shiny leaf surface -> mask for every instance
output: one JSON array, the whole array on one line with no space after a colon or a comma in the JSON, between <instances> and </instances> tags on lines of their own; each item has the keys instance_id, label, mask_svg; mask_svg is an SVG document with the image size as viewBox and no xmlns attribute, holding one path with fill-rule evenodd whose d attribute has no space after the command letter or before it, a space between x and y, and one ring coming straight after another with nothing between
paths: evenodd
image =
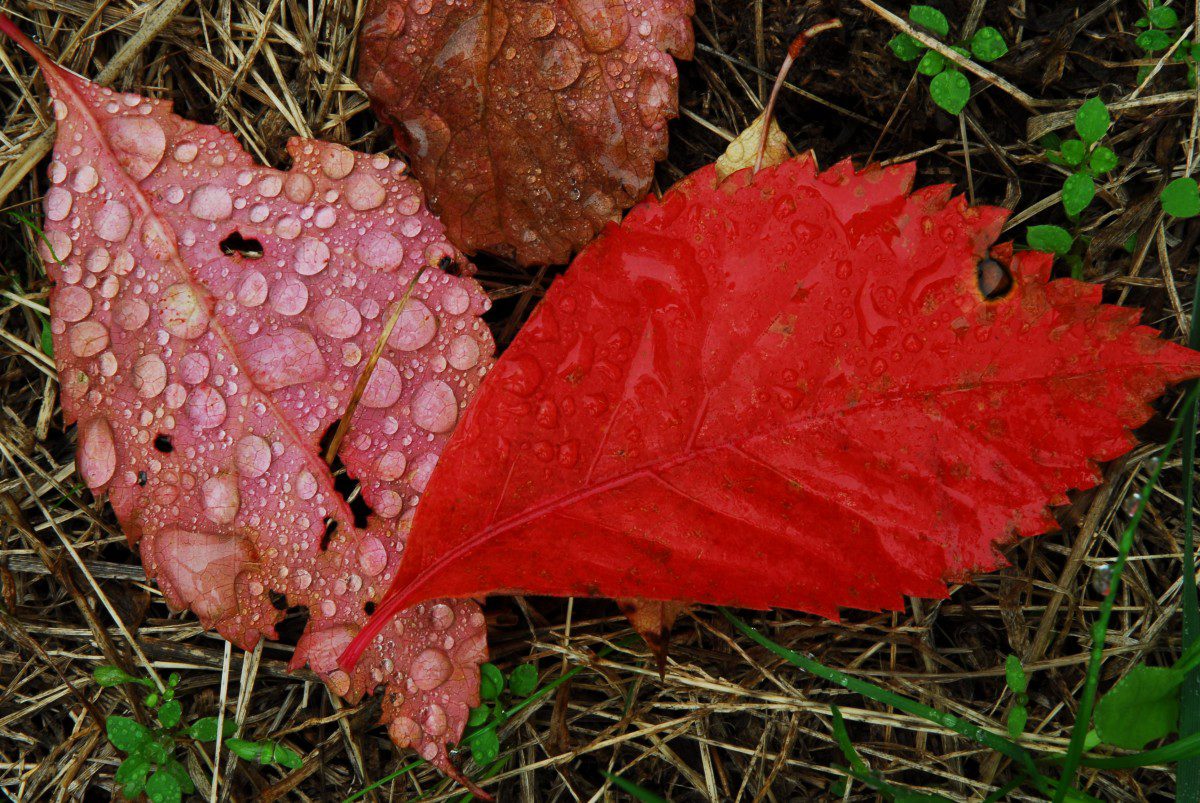
<instances>
[{"instance_id":1,"label":"shiny leaf surface","mask_svg":"<svg viewBox=\"0 0 1200 803\"><path fill-rule=\"evenodd\" d=\"M335 660L396 572L413 508L461 411L490 363L494 344L479 316L489 303L476 282L437 269L460 259L401 162L297 138L288 143L294 165L287 173L257 165L230 134L174 116L167 102L102 89L38 55L59 125L45 205L46 264L55 285L50 300L64 416L78 425L77 469L95 494L107 494L130 542L138 542L146 568L172 606L192 608L202 622L245 649L273 637L287 607L307 608L308 624L296 647L293 666L309 665L339 693L354 700L380 683L388 684L383 708L395 741L448 768L444 744L456 740L477 697L478 664L487 659L483 615L473 601L431 603L408 612L351 676L336 669ZM321 435L340 418L388 319L422 269L361 398L339 456L372 512L359 523L321 455ZM0 27L36 52L6 19Z\"/></svg>"},{"instance_id":2,"label":"shiny leaf surface","mask_svg":"<svg viewBox=\"0 0 1200 803\"><path fill-rule=\"evenodd\" d=\"M671 55L689 59L693 47L690 19L694 0L371 0L362 30L359 80L382 118L392 124L451 240L469 253L484 249L526 263L564 262L612 219L645 195L656 162L667 154L667 121L677 113L677 73Z\"/></svg>"},{"instance_id":3,"label":"shiny leaf surface","mask_svg":"<svg viewBox=\"0 0 1200 803\"><path fill-rule=\"evenodd\" d=\"M471 597L494 593L600 596L791 608L837 617L840 608L900 609L904 595L945 597L947 582L1003 565L998 545L1056 527L1047 506L1065 503L1067 490L1098 484L1097 463L1124 454L1164 386L1200 374L1200 356L1137 324L1138 311L1100 304L1101 287L1065 279L1049 282L1050 256L993 245L1006 215L1002 209L969 206L943 185L910 192L913 164L854 172L847 162L821 174L803 157L757 174L742 171L718 186L712 168L701 170L657 200L644 202L585 251L555 286L491 374L444 455L418 512L402 568L373 630L392 612L431 597Z\"/></svg>"}]
</instances>

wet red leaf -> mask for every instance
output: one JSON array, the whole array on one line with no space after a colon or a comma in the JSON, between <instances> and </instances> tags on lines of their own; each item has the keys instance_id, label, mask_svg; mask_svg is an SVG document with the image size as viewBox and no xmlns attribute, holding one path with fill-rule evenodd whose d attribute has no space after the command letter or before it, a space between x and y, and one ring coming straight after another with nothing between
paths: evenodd
<instances>
[{"instance_id":1,"label":"wet red leaf","mask_svg":"<svg viewBox=\"0 0 1200 803\"><path fill-rule=\"evenodd\" d=\"M245 649L275 635L285 605L307 608L309 620L292 665L308 665L351 700L386 682L384 710L394 740L449 768L444 744L456 741L478 696L478 664L487 659L483 616L474 601L436 601L408 612L350 676L334 663L397 569L414 505L457 419L491 360L494 345L480 315L489 303L475 281L436 270L441 260L460 260L400 162L325 143L294 139L287 146L295 164L287 173L258 165L228 133L174 116L167 102L109 91L64 70L38 54L59 126L45 205L45 259L52 281L52 326L66 420L78 422L77 468L95 494L107 493L126 533L172 606L191 608L203 622ZM321 435L341 417L384 324L422 267L429 267L417 282L360 401L339 455L373 513L360 527L321 455ZM0 28L33 51L33 45L4 19Z\"/></svg>"},{"instance_id":2,"label":"wet red leaf","mask_svg":"<svg viewBox=\"0 0 1200 803\"><path fill-rule=\"evenodd\" d=\"M905 595L943 597L946 582L1003 565L997 545L1055 527L1047 506L1065 503L1067 491L1100 483L1097 463L1125 454L1163 386L1200 374L1200 354L1159 339L1155 330L1137 324L1138 311L1100 303L1101 287L1067 279L1049 281L1051 257L996 245L1005 211L968 205L943 185L910 192L913 164L854 172L847 162L818 175L811 160L795 158L756 176L744 170L718 186L711 166L637 208L579 256L498 363L449 445L419 509L403 564L381 612L344 658L349 663L388 613L433 597L472 597L495 593L605 596L797 609L836 617L840 608L899 609ZM1005 289L988 276L1006 265L1012 280Z\"/></svg>"},{"instance_id":3,"label":"wet red leaf","mask_svg":"<svg viewBox=\"0 0 1200 803\"><path fill-rule=\"evenodd\" d=\"M677 72L669 54L689 59L693 47L690 20L694 0L457 0L371 0L360 37L359 81L382 118L392 124L451 240L470 253L483 249L527 263L565 262L612 218L646 194L655 162L667 153L667 120L677 112Z\"/></svg>"}]
</instances>

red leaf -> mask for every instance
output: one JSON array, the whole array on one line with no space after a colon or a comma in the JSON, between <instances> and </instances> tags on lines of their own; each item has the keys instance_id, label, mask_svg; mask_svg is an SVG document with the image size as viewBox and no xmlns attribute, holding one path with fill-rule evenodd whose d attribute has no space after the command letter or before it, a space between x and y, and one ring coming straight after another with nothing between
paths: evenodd
<instances>
[{"instance_id":1,"label":"red leaf","mask_svg":"<svg viewBox=\"0 0 1200 803\"><path fill-rule=\"evenodd\" d=\"M780 606L836 617L840 608L900 609L903 595L944 597L945 581L996 568L1004 562L995 545L1056 526L1046 507L1066 502L1065 491L1098 483L1097 463L1124 454L1135 443L1129 431L1151 415L1147 402L1167 385L1200 374L1200 356L1136 324L1138 311L1100 304L1101 287L1065 279L1049 282L1050 256L1005 247L989 252L1010 265L1012 288L997 301L983 298L978 275L994 272L988 249L1000 232L1005 211L968 205L943 186L910 192L913 164L854 172L847 162L817 176L811 160L797 159L751 177L749 170L717 187L711 167L633 210L620 227L612 227L562 277L495 368L449 446L414 522L403 565L382 611L354 644L360 648L386 614L432 597L474 597L498 592L693 601L766 609Z\"/></svg>"},{"instance_id":2,"label":"red leaf","mask_svg":"<svg viewBox=\"0 0 1200 803\"><path fill-rule=\"evenodd\" d=\"M185 606L240 647L250 648L283 617L271 594L286 594L286 605L307 607L310 617L292 666L310 665L339 693L354 700L381 682L389 684L384 706L392 737L448 768L444 743L456 741L477 695L478 664L487 658L482 612L473 601L439 602L408 612L351 677L336 669L335 660L395 574L413 508L459 414L491 360L494 344L479 316L489 303L475 282L436 270L442 259L459 260L401 163L329 144L293 138L287 147L295 163L288 173L257 165L230 134L176 117L166 102L102 89L36 55L52 93L58 132L44 207L53 332L66 419L79 422L78 468L93 493L106 492L131 542L139 540L146 568L173 607ZM426 265L367 386L339 455L375 514L359 529L319 451L322 435L345 411L362 368L414 276ZM36 54L35 47L4 19L0 28ZM233 234L247 255L221 251Z\"/></svg>"},{"instance_id":3,"label":"red leaf","mask_svg":"<svg viewBox=\"0 0 1200 803\"><path fill-rule=\"evenodd\" d=\"M362 29L359 81L407 149L433 208L441 215L451 240L468 252L487 250L528 263L564 263L611 219L646 194L656 161L667 152L667 120L677 113L677 71L668 53L690 59L693 44L689 20L694 0L554 0L539 3L511 0L468 0L452 3L423 0L372 0Z\"/></svg>"}]
</instances>

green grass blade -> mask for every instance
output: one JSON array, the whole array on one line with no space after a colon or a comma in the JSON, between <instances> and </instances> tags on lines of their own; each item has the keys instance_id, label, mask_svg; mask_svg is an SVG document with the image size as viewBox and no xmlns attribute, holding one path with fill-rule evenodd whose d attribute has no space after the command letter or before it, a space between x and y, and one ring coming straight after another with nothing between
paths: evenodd
<instances>
[{"instance_id":1,"label":"green grass blade","mask_svg":"<svg viewBox=\"0 0 1200 803\"><path fill-rule=\"evenodd\" d=\"M1135 533L1160 477L1164 459L1173 449L1180 436L1185 420L1189 420L1196 403L1197 392L1200 388L1198 383L1188 393L1181 413L1144 488L1137 508L1121 537L1117 557L1112 567L1110 586L1101 604L1099 616L1092 626L1092 642L1087 674L1062 772L1053 794L1053 803L1063 803L1080 764L1095 705L1105 642L1109 623L1120 584L1121 576L1131 549Z\"/></svg>"},{"instance_id":2,"label":"green grass blade","mask_svg":"<svg viewBox=\"0 0 1200 803\"><path fill-rule=\"evenodd\" d=\"M816 676L868 698L944 727L1002 754L1016 762L1029 777L1030 781L1044 794L1049 795L1053 790L1052 783L1035 766L1032 755L1023 747L1001 736L951 714L943 712L873 684L834 669L776 643L743 621L726 608L720 608L721 613L742 633L784 660Z\"/></svg>"},{"instance_id":3,"label":"green grass blade","mask_svg":"<svg viewBox=\"0 0 1200 803\"><path fill-rule=\"evenodd\" d=\"M1181 450L1183 475L1184 531L1181 601L1182 617L1182 643L1185 651L1196 644L1200 631L1200 602L1197 597L1195 557L1194 508L1194 470L1197 423L1197 410L1194 406L1186 412ZM1200 732L1200 669L1191 669L1181 688L1179 733L1181 740ZM1200 800L1200 756L1180 761L1177 770L1177 799L1182 800ZM1194 349L1200 348L1200 280L1195 285L1188 345Z\"/></svg>"},{"instance_id":4,"label":"green grass blade","mask_svg":"<svg viewBox=\"0 0 1200 803\"><path fill-rule=\"evenodd\" d=\"M605 771L601 773L612 783L623 791L630 795L636 800L646 803L669 803L666 799L617 775Z\"/></svg>"}]
</instances>

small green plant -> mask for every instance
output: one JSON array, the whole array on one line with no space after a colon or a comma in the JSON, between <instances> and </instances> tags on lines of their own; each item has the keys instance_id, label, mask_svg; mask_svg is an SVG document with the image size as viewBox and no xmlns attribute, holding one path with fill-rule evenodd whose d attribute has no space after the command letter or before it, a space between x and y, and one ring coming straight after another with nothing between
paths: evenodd
<instances>
[{"instance_id":1,"label":"small green plant","mask_svg":"<svg viewBox=\"0 0 1200 803\"><path fill-rule=\"evenodd\" d=\"M113 715L105 723L109 741L125 756L114 777L125 798L132 799L143 794L153 803L177 803L182 797L195 791L194 785L176 754L182 741L213 742L218 741L218 717L203 717L185 725L182 705L175 695L181 676L171 672L166 688L160 691L154 680L134 676L115 666L100 666L94 670L93 677L97 685L106 688L127 684L135 684L149 689L143 701L153 713L156 724L148 727L129 717ZM300 767L301 758L296 752L275 742L229 739L224 743L235 755L264 764L276 763L292 769ZM237 724L228 718L221 729L223 738L232 736Z\"/></svg>"},{"instance_id":2,"label":"small green plant","mask_svg":"<svg viewBox=\"0 0 1200 803\"><path fill-rule=\"evenodd\" d=\"M1200 186L1195 179L1188 177L1181 177L1170 182L1160 195L1160 201L1164 212L1178 218L1189 218L1200 215Z\"/></svg>"},{"instance_id":3,"label":"small green plant","mask_svg":"<svg viewBox=\"0 0 1200 803\"><path fill-rule=\"evenodd\" d=\"M1027 689L1028 683L1026 675L1018 657L1010 654L1006 659L1005 669L1006 683L1014 696L1014 704L1009 712L1006 725L1011 738L1015 740L1019 738L1024 731L1028 720L1028 698Z\"/></svg>"},{"instance_id":4,"label":"small green plant","mask_svg":"<svg viewBox=\"0 0 1200 803\"><path fill-rule=\"evenodd\" d=\"M1062 184L1062 204L1069 220L1077 221L1080 215L1092 202L1096 193L1096 178L1112 171L1118 164L1118 156L1102 142L1112 124L1112 119L1107 107L1099 97L1084 102L1075 114L1074 126L1077 137L1063 140L1054 134L1042 139L1046 159L1071 171ZM1032 249L1053 254L1063 259L1070 268L1073 278L1082 278L1083 255L1088 243L1088 238L1076 236L1065 228L1055 225L1036 225L1027 230L1027 244Z\"/></svg>"},{"instance_id":5,"label":"small green plant","mask_svg":"<svg viewBox=\"0 0 1200 803\"><path fill-rule=\"evenodd\" d=\"M930 97L939 107L952 114L960 114L970 97L970 82L958 67L941 53L931 49L909 34L901 33L891 39L888 44L894 55L906 62L917 61L917 72L930 78ZM982 62L993 62L1008 53L1007 44L998 30L992 27L979 28L970 39L951 46L952 50L965 58L974 58ZM943 39L949 36L950 28L949 21L942 12L928 5L912 5L908 13L909 19L916 25Z\"/></svg>"},{"instance_id":6,"label":"small green plant","mask_svg":"<svg viewBox=\"0 0 1200 803\"><path fill-rule=\"evenodd\" d=\"M1192 644L1171 667L1155 667L1140 663L1133 666L1123 679L1117 682L1097 704L1094 722L1098 741L1123 749L1142 750L1148 743L1166 737L1177 729L1180 709L1180 690L1189 671L1200 666L1200 640Z\"/></svg>"},{"instance_id":7,"label":"small green plant","mask_svg":"<svg viewBox=\"0 0 1200 803\"><path fill-rule=\"evenodd\" d=\"M1062 189L1062 204L1069 218L1076 219L1091 203L1095 195L1095 178L1114 170L1118 163L1118 158L1113 150L1101 143L1112 123L1110 113L1102 100L1097 97L1090 99L1081 105L1075 114L1074 125L1078 137L1061 141L1051 138L1046 143L1049 147L1046 153L1047 161L1069 168L1072 172L1064 181Z\"/></svg>"},{"instance_id":8,"label":"small green plant","mask_svg":"<svg viewBox=\"0 0 1200 803\"><path fill-rule=\"evenodd\" d=\"M875 791L882 799L891 803L949 803L949 799L939 795L922 794L899 788L889 783L874 773L870 769L858 754L850 737L840 710L837 705L831 705L833 731L843 755L849 763L850 767L835 767L850 777L854 778Z\"/></svg>"},{"instance_id":9,"label":"small green plant","mask_svg":"<svg viewBox=\"0 0 1200 803\"><path fill-rule=\"evenodd\" d=\"M1135 44L1149 57L1168 49L1181 38L1182 34L1178 12L1163 0L1146 0L1146 15L1135 21L1135 26L1144 30L1135 38ZM1188 86L1193 88L1197 87L1197 59L1200 59L1200 44L1182 40L1171 57L1174 62L1186 65L1186 74ZM1141 66L1137 74L1137 83L1142 85L1152 68L1149 66Z\"/></svg>"},{"instance_id":10,"label":"small green plant","mask_svg":"<svg viewBox=\"0 0 1200 803\"><path fill-rule=\"evenodd\" d=\"M474 761L481 766L486 766L498 757L500 745L496 730L507 718L504 697L522 699L529 697L537 689L538 675L536 667L531 664L522 664L516 667L507 678L495 664L487 663L480 666L480 691L481 705L471 710L463 743L469 745Z\"/></svg>"}]
</instances>

